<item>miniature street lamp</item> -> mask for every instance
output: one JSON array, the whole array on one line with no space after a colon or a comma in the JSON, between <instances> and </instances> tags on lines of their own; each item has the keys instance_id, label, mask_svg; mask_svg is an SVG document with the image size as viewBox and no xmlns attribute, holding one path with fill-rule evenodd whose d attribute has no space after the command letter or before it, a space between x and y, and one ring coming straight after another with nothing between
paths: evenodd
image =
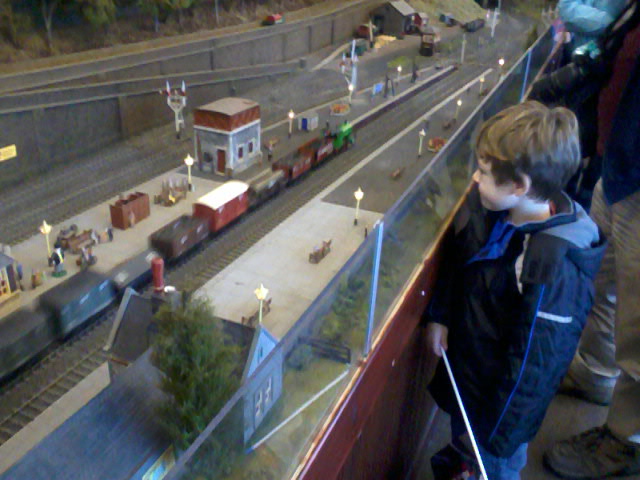
<instances>
[{"instance_id":1,"label":"miniature street lamp","mask_svg":"<svg viewBox=\"0 0 640 480\"><path fill-rule=\"evenodd\" d=\"M184 162L188 169L188 188L190 192L195 190L194 189L192 184L191 169L192 165L194 164L194 160L189 153L186 157L185 157Z\"/></svg>"},{"instance_id":2,"label":"miniature street lamp","mask_svg":"<svg viewBox=\"0 0 640 480\"><path fill-rule=\"evenodd\" d=\"M420 130L419 135L419 142L418 157L420 157L422 153L422 149L423 141L426 135L426 130L425 132L424 128Z\"/></svg>"},{"instance_id":3,"label":"miniature street lamp","mask_svg":"<svg viewBox=\"0 0 640 480\"><path fill-rule=\"evenodd\" d=\"M356 200L356 209L354 221L354 225L357 225L358 223L359 204L362 199L365 193L361 190L360 186L356 192L354 192L354 196Z\"/></svg>"},{"instance_id":4,"label":"miniature street lamp","mask_svg":"<svg viewBox=\"0 0 640 480\"><path fill-rule=\"evenodd\" d=\"M261 283L260 287L255 290L254 292L259 302L258 323L258 325L261 325L262 321L262 310L263 302L267 297L269 290L265 288L263 284Z\"/></svg>"},{"instance_id":5,"label":"miniature street lamp","mask_svg":"<svg viewBox=\"0 0 640 480\"><path fill-rule=\"evenodd\" d=\"M402 66L400 65L398 65L397 70L397 82L401 81L400 80L400 75L402 71Z\"/></svg>"},{"instance_id":6,"label":"miniature street lamp","mask_svg":"<svg viewBox=\"0 0 640 480\"><path fill-rule=\"evenodd\" d=\"M479 96L482 96L484 91L484 84L485 80L484 76L481 76L479 80L480 89L479 90Z\"/></svg>"},{"instance_id":7,"label":"miniature street lamp","mask_svg":"<svg viewBox=\"0 0 640 480\"><path fill-rule=\"evenodd\" d=\"M292 130L293 120L295 116L293 110L290 110L288 114L289 124L289 130L288 134L290 138L292 134Z\"/></svg>"},{"instance_id":8,"label":"miniature street lamp","mask_svg":"<svg viewBox=\"0 0 640 480\"><path fill-rule=\"evenodd\" d=\"M505 62L504 58L501 57L498 62L499 64L500 69L499 70L499 79L501 79L503 75L503 68L505 64Z\"/></svg>"},{"instance_id":9,"label":"miniature street lamp","mask_svg":"<svg viewBox=\"0 0 640 480\"><path fill-rule=\"evenodd\" d=\"M48 256L48 258L51 257L51 252L49 239L49 235L52 229L51 225L47 224L47 223L44 219L43 222L41 226L39 227L39 231L45 236L47 248Z\"/></svg>"},{"instance_id":10,"label":"miniature street lamp","mask_svg":"<svg viewBox=\"0 0 640 480\"><path fill-rule=\"evenodd\" d=\"M351 104L352 100L352 96L354 89L354 88L353 84L349 83L348 87L349 95L349 100L348 98L349 104Z\"/></svg>"},{"instance_id":11,"label":"miniature street lamp","mask_svg":"<svg viewBox=\"0 0 640 480\"><path fill-rule=\"evenodd\" d=\"M457 121L457 120L461 105L462 105L462 100L460 99L458 99L456 103L456 109L454 117L454 121L458 122Z\"/></svg>"}]
</instances>

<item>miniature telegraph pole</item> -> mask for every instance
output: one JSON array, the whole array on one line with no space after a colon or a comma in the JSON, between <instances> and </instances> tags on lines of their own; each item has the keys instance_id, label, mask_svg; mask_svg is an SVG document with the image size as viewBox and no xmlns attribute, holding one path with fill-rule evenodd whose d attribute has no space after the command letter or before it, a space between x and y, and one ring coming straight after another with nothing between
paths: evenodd
<instances>
[{"instance_id":1,"label":"miniature telegraph pole","mask_svg":"<svg viewBox=\"0 0 640 480\"><path fill-rule=\"evenodd\" d=\"M168 81L167 80L165 91L160 92L167 96L167 105L171 108L175 116L176 137L180 139L181 128L184 129L185 125L183 111L186 105L187 98L186 97L186 89L185 82L183 81L180 88L171 89Z\"/></svg>"},{"instance_id":2,"label":"miniature telegraph pole","mask_svg":"<svg viewBox=\"0 0 640 480\"><path fill-rule=\"evenodd\" d=\"M456 103L456 108L454 118L454 122L457 122L457 120L462 103L462 99L458 99Z\"/></svg>"},{"instance_id":3,"label":"miniature telegraph pole","mask_svg":"<svg viewBox=\"0 0 640 480\"><path fill-rule=\"evenodd\" d=\"M194 191L194 188L192 184L191 169L192 165L194 164L194 160L192 156L189 154L184 158L184 163L186 164L188 171L188 189L190 192Z\"/></svg>"},{"instance_id":4,"label":"miniature telegraph pole","mask_svg":"<svg viewBox=\"0 0 640 480\"><path fill-rule=\"evenodd\" d=\"M289 125L288 136L291 137L292 133L292 128L293 122L295 115L292 109L291 109L288 114Z\"/></svg>"},{"instance_id":5,"label":"miniature telegraph pole","mask_svg":"<svg viewBox=\"0 0 640 480\"><path fill-rule=\"evenodd\" d=\"M44 219L42 224L39 228L40 233L42 233L45 237L47 249L47 258L51 258L51 252L49 239L49 235L52 229L51 225L49 225Z\"/></svg>"},{"instance_id":6,"label":"miniature telegraph pole","mask_svg":"<svg viewBox=\"0 0 640 480\"><path fill-rule=\"evenodd\" d=\"M421 157L423 141L426 135L426 133L424 129L421 129L419 133L419 140L418 157Z\"/></svg>"},{"instance_id":7,"label":"miniature telegraph pole","mask_svg":"<svg viewBox=\"0 0 640 480\"><path fill-rule=\"evenodd\" d=\"M358 225L358 217L360 201L361 201L365 193L361 190L360 186L356 192L354 192L354 196L356 200L356 209L354 221L354 225Z\"/></svg>"},{"instance_id":8,"label":"miniature telegraph pole","mask_svg":"<svg viewBox=\"0 0 640 480\"><path fill-rule=\"evenodd\" d=\"M461 52L461 58L460 63L463 64L464 62L465 53L466 41L466 34L463 33L462 39Z\"/></svg>"},{"instance_id":9,"label":"miniature telegraph pole","mask_svg":"<svg viewBox=\"0 0 640 480\"><path fill-rule=\"evenodd\" d=\"M261 325L262 321L263 302L267 297L269 290L261 283L260 287L255 290L254 292L259 302L258 321L258 325Z\"/></svg>"}]
</instances>

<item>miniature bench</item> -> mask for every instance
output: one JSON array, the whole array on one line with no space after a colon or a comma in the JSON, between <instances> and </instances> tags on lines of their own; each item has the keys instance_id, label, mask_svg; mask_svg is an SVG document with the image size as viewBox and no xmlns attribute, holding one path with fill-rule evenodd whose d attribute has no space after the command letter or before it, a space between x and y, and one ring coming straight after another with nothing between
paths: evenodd
<instances>
[{"instance_id":1,"label":"miniature bench","mask_svg":"<svg viewBox=\"0 0 640 480\"><path fill-rule=\"evenodd\" d=\"M77 254L81 253L83 247L92 246L95 242L92 229L87 229L81 233L73 235L65 239L61 242L63 250L69 250L72 254Z\"/></svg>"},{"instance_id":2,"label":"miniature bench","mask_svg":"<svg viewBox=\"0 0 640 480\"><path fill-rule=\"evenodd\" d=\"M170 179L162 182L161 193L154 196L154 204L161 204L164 206L172 206L179 202L182 199L186 199L189 188L186 179L179 183Z\"/></svg>"},{"instance_id":3,"label":"miniature bench","mask_svg":"<svg viewBox=\"0 0 640 480\"><path fill-rule=\"evenodd\" d=\"M399 167L390 174L390 178L393 180L397 180L403 173L405 169L405 167Z\"/></svg>"},{"instance_id":4,"label":"miniature bench","mask_svg":"<svg viewBox=\"0 0 640 480\"><path fill-rule=\"evenodd\" d=\"M309 255L309 262L315 264L319 263L320 261L330 253L332 240L331 239L327 241L323 241L321 247L315 246L312 251Z\"/></svg>"},{"instance_id":5,"label":"miniature bench","mask_svg":"<svg viewBox=\"0 0 640 480\"><path fill-rule=\"evenodd\" d=\"M245 325L254 328L256 327L258 322L259 316L258 309L257 311L248 317L242 316L241 321L242 325ZM262 302L262 313L263 319L270 311L270 307L272 299L270 298Z\"/></svg>"}]
</instances>

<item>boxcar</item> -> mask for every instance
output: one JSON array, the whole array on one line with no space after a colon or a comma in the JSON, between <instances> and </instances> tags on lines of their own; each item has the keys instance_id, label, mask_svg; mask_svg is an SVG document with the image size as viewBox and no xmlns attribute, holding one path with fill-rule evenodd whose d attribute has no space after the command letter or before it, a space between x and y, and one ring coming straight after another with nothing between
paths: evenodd
<instances>
[{"instance_id":1,"label":"boxcar","mask_svg":"<svg viewBox=\"0 0 640 480\"><path fill-rule=\"evenodd\" d=\"M40 305L43 310L50 312L53 318L54 334L58 338L64 337L115 301L117 293L111 279L107 276L91 270L85 270L74 275L62 283L43 293L39 299Z\"/></svg>"},{"instance_id":2,"label":"boxcar","mask_svg":"<svg viewBox=\"0 0 640 480\"><path fill-rule=\"evenodd\" d=\"M283 188L286 183L285 173L281 170L276 170L272 171L266 170L260 174L260 175L249 181L249 203L251 207L255 207L267 199L276 194Z\"/></svg>"},{"instance_id":3,"label":"boxcar","mask_svg":"<svg viewBox=\"0 0 640 480\"><path fill-rule=\"evenodd\" d=\"M186 252L203 241L208 236L209 232L208 219L184 215L171 222L152 234L149 238L150 246L163 256L164 259L168 261L178 258Z\"/></svg>"},{"instance_id":4,"label":"boxcar","mask_svg":"<svg viewBox=\"0 0 640 480\"><path fill-rule=\"evenodd\" d=\"M281 170L288 181L292 181L298 178L311 169L312 165L313 152L311 151L298 149L294 152L274 162L272 168L274 170Z\"/></svg>"},{"instance_id":5,"label":"boxcar","mask_svg":"<svg viewBox=\"0 0 640 480\"><path fill-rule=\"evenodd\" d=\"M54 340L50 315L39 309L33 311L26 308L20 308L4 318L0 326L0 379L4 378L25 364L48 346Z\"/></svg>"},{"instance_id":6,"label":"boxcar","mask_svg":"<svg viewBox=\"0 0 640 480\"><path fill-rule=\"evenodd\" d=\"M112 269L108 275L112 280L119 294L122 295L127 287L137 289L148 282L151 278L151 261L155 258L160 256L154 249L148 249L143 252L121 263ZM204 231L207 232L206 225Z\"/></svg>"},{"instance_id":7,"label":"boxcar","mask_svg":"<svg viewBox=\"0 0 640 480\"><path fill-rule=\"evenodd\" d=\"M193 204L193 213L194 217L203 218L208 221L209 231L213 233L218 231L245 213L249 206L248 195L249 184L236 180L230 180L207 194L199 198L197 202Z\"/></svg>"}]
</instances>

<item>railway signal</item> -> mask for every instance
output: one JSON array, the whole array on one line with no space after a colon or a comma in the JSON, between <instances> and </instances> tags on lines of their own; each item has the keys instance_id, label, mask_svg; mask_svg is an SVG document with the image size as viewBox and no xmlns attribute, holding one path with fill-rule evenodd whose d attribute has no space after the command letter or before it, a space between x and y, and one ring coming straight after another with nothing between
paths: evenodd
<instances>
[{"instance_id":1,"label":"railway signal","mask_svg":"<svg viewBox=\"0 0 640 480\"><path fill-rule=\"evenodd\" d=\"M184 107L185 109L187 99L186 94L186 86L183 80L180 88L173 89L172 90L167 80L165 90L160 92L162 94L167 96L167 105L171 108L175 116L176 137L180 140L181 129L185 129L185 123L183 113Z\"/></svg>"}]
</instances>

